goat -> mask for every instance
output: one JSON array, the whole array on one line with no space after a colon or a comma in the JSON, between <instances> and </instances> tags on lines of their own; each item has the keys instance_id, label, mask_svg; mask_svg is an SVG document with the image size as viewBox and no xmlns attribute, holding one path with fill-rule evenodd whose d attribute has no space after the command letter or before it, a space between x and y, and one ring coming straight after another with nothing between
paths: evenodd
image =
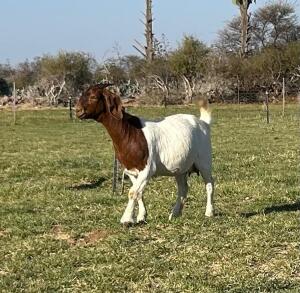
<instances>
[{"instance_id":1,"label":"goat","mask_svg":"<svg viewBox=\"0 0 300 293\"><path fill-rule=\"evenodd\" d=\"M192 115L184 114L171 115L157 122L144 120L125 112L119 96L106 89L107 85L91 85L81 96L76 105L76 116L80 119L93 119L103 124L110 136L118 159L123 166L132 183L128 196L128 203L120 222L125 225L130 225L134 223L134 208L137 200L139 209L136 222L143 223L146 219L146 211L143 201L143 190L152 176L171 176L175 177L178 189L176 202L170 214L169 218L180 216L186 199L188 190L187 177L193 172L200 173L206 185L207 199L205 216L212 217L214 212L213 201L214 186L212 175L212 160L210 134L211 115L209 110L207 101L200 102L200 119Z\"/></svg>"}]
</instances>

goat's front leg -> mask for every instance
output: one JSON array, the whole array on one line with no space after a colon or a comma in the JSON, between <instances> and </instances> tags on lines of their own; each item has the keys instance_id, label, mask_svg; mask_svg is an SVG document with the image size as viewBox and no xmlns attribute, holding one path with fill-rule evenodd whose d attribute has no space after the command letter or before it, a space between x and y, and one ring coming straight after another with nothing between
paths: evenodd
<instances>
[{"instance_id":1,"label":"goat's front leg","mask_svg":"<svg viewBox=\"0 0 300 293\"><path fill-rule=\"evenodd\" d=\"M187 174L182 174L175 177L177 184L178 191L177 194L177 199L172 211L170 215L169 214L169 219L170 221L173 217L177 217L181 215L185 200L187 196L188 190L187 178Z\"/></svg>"},{"instance_id":2,"label":"goat's front leg","mask_svg":"<svg viewBox=\"0 0 300 293\"><path fill-rule=\"evenodd\" d=\"M135 198L130 198L130 194L129 196L129 200L127 206L123 215L121 219L121 223L126 225L127 224L133 224L134 222L133 216L134 212L135 202L137 199L139 210L138 208L138 213L136 222L139 223L146 223L146 209L144 205L142 192L141 194L140 192Z\"/></svg>"},{"instance_id":3,"label":"goat's front leg","mask_svg":"<svg viewBox=\"0 0 300 293\"><path fill-rule=\"evenodd\" d=\"M139 208L139 212L137 217L137 221L138 223L145 222L146 212L146 210L143 202L142 193L146 185L149 180L149 176L148 172L143 171L138 174L137 178L131 175L129 177L131 180L133 184L129 191L128 196L129 200L127 206L123 215L121 219L121 223L124 224L133 224L134 222L133 216L134 214L135 201L138 201Z\"/></svg>"},{"instance_id":4,"label":"goat's front leg","mask_svg":"<svg viewBox=\"0 0 300 293\"><path fill-rule=\"evenodd\" d=\"M143 201L143 194L141 191L138 195L137 200L138 204L138 208L137 223L146 223L146 216L147 212ZM127 173L133 185L136 181L136 177L134 175L130 174Z\"/></svg>"},{"instance_id":5,"label":"goat's front leg","mask_svg":"<svg viewBox=\"0 0 300 293\"><path fill-rule=\"evenodd\" d=\"M134 221L133 217L135 204L135 199L131 198L129 198L127 206L124 212L120 222L125 225L129 225L134 223Z\"/></svg>"}]
</instances>

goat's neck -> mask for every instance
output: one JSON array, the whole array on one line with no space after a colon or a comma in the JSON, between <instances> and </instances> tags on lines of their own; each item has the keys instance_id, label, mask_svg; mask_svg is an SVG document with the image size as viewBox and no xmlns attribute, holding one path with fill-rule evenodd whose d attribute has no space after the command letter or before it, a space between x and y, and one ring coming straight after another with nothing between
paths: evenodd
<instances>
[{"instance_id":1,"label":"goat's neck","mask_svg":"<svg viewBox=\"0 0 300 293\"><path fill-rule=\"evenodd\" d=\"M123 119L118 120L118 119L113 118L112 115L106 114L102 115L97 121L103 124L111 138L116 149L116 150L122 147L122 136L124 136L124 123Z\"/></svg>"},{"instance_id":2,"label":"goat's neck","mask_svg":"<svg viewBox=\"0 0 300 293\"><path fill-rule=\"evenodd\" d=\"M103 124L111 138L118 158L121 163L129 170L134 169L142 170L144 168L148 158L148 148L147 143L142 130L141 129L141 124L138 118L126 113L123 113L123 118L119 120L114 118L113 116L108 113L104 113L97 121Z\"/></svg>"}]
</instances>

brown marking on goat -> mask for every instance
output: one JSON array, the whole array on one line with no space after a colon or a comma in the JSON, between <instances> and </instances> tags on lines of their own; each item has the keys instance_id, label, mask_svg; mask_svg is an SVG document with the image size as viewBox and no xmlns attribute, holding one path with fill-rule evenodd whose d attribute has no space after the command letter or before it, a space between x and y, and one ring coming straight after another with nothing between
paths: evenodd
<instances>
[{"instance_id":1,"label":"brown marking on goat","mask_svg":"<svg viewBox=\"0 0 300 293\"><path fill-rule=\"evenodd\" d=\"M104 88L106 85L97 85L95 86L91 86L80 98L76 106L77 117L81 119L93 119L103 124L112 139L117 158L124 167L129 170L136 169L140 171L145 168L149 155L147 142L142 129L142 125L140 119L137 117L125 112L119 96Z\"/></svg>"}]
</instances>

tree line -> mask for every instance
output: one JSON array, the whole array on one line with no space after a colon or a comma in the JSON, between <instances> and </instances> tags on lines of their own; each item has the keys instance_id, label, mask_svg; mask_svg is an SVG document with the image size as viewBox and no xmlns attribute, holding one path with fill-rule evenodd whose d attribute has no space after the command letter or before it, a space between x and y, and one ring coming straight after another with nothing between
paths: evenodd
<instances>
[{"instance_id":1,"label":"tree line","mask_svg":"<svg viewBox=\"0 0 300 293\"><path fill-rule=\"evenodd\" d=\"M138 97L140 102L161 104L189 102L197 95L204 95L213 100L231 102L236 100L238 91L242 101L249 102L259 100L264 91L269 91L275 98L279 96L284 81L287 94L294 95L300 90L300 25L293 4L285 1L277 1L271 2L249 14L248 10L253 1L233 0L240 10L240 15L233 18L219 31L217 39L213 44L209 45L193 36L185 35L176 48L171 48L165 35L158 37L152 33L152 14L146 13L145 34L148 38L146 42L145 53L141 50L141 55L127 55L123 57L116 48L115 56L100 63L90 54L83 52L70 52L62 51L55 55L45 55L35 58L32 62L27 60L15 66L8 64L0 64L0 96L8 96L6 102L12 93L12 83L15 82L19 101L55 105L66 102L69 96L76 97L89 84L100 82L110 82L114 84L114 88L123 97ZM151 9L151 5L147 2L147 9Z\"/></svg>"}]
</instances>

